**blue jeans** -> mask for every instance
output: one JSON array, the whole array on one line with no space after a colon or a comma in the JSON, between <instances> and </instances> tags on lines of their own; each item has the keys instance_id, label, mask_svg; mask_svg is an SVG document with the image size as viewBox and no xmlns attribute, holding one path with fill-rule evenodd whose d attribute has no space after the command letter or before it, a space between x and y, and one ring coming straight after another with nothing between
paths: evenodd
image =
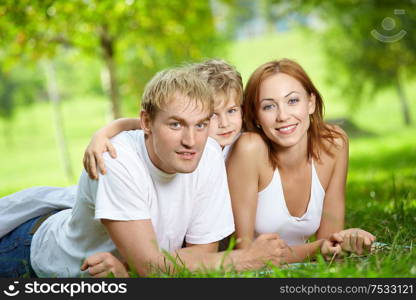
<instances>
[{"instance_id":1,"label":"blue jeans","mask_svg":"<svg viewBox=\"0 0 416 300\"><path fill-rule=\"evenodd\" d=\"M46 216L38 216L24 223L0 239L0 278L9 277L15 278L20 277L37 277L31 266L30 257L30 248L34 232L40 224L38 221Z\"/></svg>"}]
</instances>

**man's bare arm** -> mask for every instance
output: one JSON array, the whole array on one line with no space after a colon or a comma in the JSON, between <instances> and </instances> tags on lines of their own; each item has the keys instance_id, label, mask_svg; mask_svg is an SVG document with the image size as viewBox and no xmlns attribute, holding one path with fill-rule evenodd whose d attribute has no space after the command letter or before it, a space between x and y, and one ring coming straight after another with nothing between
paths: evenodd
<instances>
[{"instance_id":1,"label":"man's bare arm","mask_svg":"<svg viewBox=\"0 0 416 300\"><path fill-rule=\"evenodd\" d=\"M202 268L209 269L214 269L218 268L222 265L224 269L240 271L250 269L258 269L264 266L266 262L271 262L278 266L281 262L287 245L275 234L266 234L259 237L248 247L244 249L225 252L216 252L217 243L202 245L194 245L180 249L170 254L175 258L182 262L189 270L194 271ZM163 253L158 247L151 220L120 221L105 220L101 220L122 256L126 259L132 270L134 270L141 276L145 276L156 270L160 270L165 272L169 270L174 270L174 265Z\"/></svg>"}]
</instances>

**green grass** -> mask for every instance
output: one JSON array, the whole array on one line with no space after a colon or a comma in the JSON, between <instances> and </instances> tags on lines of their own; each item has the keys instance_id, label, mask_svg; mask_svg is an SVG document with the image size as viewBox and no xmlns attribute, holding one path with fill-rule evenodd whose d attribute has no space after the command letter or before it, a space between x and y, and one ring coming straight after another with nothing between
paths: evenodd
<instances>
[{"instance_id":1,"label":"green grass","mask_svg":"<svg viewBox=\"0 0 416 300\"><path fill-rule=\"evenodd\" d=\"M352 255L339 261L327 262L322 257L318 257L316 261L301 264L285 265L278 267L271 266L261 270L240 272L224 272L220 270L215 270L191 272L187 269L179 268L180 271L175 274L161 273L155 273L150 277L164 278L164 277L187 278L191 277L194 278L393 278L406 277L411 278L416 277L415 251L408 250L404 251L400 249L394 248L393 249L375 254L359 257Z\"/></svg>"},{"instance_id":2,"label":"green grass","mask_svg":"<svg viewBox=\"0 0 416 300\"><path fill-rule=\"evenodd\" d=\"M394 90L382 91L353 114L349 113L344 99L338 96L337 87L326 85L325 72L333 72L324 62L323 56L317 40L305 37L298 33L292 34L285 33L273 36L266 36L247 41L236 42L230 47L229 60L235 64L246 80L255 67L268 60L285 57L294 59L302 64L324 96L328 118L348 118L362 129L371 132L372 136L363 136L350 139L350 163L347 188L346 213L346 226L351 227L359 227L374 233L379 241L388 244L393 248L363 257L351 257L330 264L319 259L311 264L288 268L274 269L261 273L257 271L239 273L218 271L191 272L184 270L176 275L154 274L158 277L174 276L179 277L416 277L416 254L413 246L416 240L416 125L407 128L403 125L397 98ZM43 185L65 186L76 183L78 175L82 169L82 155L92 133L108 121L107 99L87 97L63 102L62 107L72 166L76 177L68 180L65 176L55 141L51 115L51 109L48 103L41 103L20 110L9 130L10 136L8 140L0 136L0 197L30 186ZM416 82L406 82L405 89L410 101L413 120L416 123ZM7 129L5 123L0 123L0 130ZM412 247L405 249L398 247L404 245Z\"/></svg>"}]
</instances>

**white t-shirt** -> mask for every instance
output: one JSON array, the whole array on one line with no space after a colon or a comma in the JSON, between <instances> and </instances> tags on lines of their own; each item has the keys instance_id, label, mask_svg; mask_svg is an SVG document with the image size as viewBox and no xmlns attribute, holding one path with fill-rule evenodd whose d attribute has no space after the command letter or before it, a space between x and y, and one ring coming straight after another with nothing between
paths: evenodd
<instances>
[{"instance_id":1,"label":"white t-shirt","mask_svg":"<svg viewBox=\"0 0 416 300\"><path fill-rule=\"evenodd\" d=\"M31 248L31 263L38 277L75 277L84 275L79 269L84 259L97 252L112 252L116 257L120 255L101 222L102 218L116 220L134 220L151 219L156 234L159 247L168 251L172 251L181 248L184 239L191 244L206 244L220 240L235 231L224 162L219 144L209 138L197 169L191 174L166 174L155 167L150 160L144 142L144 135L142 131L130 131L121 133L111 140L119 155L114 160L105 152L104 159L108 174L100 177L98 181L89 179L85 171L81 174L77 195L77 200L73 210L62 211L48 218L40 227L33 237Z\"/></svg>"}]
</instances>

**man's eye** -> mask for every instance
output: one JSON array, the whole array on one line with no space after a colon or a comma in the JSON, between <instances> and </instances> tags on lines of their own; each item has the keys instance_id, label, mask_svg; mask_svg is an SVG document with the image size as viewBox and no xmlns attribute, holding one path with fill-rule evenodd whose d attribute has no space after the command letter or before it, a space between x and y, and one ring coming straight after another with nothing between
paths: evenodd
<instances>
[{"instance_id":1,"label":"man's eye","mask_svg":"<svg viewBox=\"0 0 416 300\"><path fill-rule=\"evenodd\" d=\"M170 123L169 126L170 128L175 129L179 129L181 126L182 125L178 122L172 122L174 123Z\"/></svg>"},{"instance_id":2,"label":"man's eye","mask_svg":"<svg viewBox=\"0 0 416 300\"><path fill-rule=\"evenodd\" d=\"M196 125L197 129L203 129L207 127L208 125L208 123L200 123Z\"/></svg>"}]
</instances>

